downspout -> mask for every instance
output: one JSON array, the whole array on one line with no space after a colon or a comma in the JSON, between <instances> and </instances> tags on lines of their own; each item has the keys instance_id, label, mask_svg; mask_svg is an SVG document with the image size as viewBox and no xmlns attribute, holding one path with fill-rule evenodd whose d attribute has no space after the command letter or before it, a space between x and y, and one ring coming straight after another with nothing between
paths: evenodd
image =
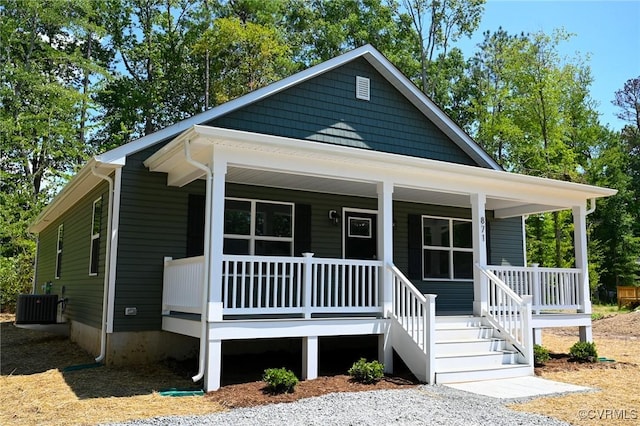
<instances>
[{"instance_id":1,"label":"downspout","mask_svg":"<svg viewBox=\"0 0 640 426\"><path fill-rule=\"evenodd\" d=\"M32 294L36 294L37 273L38 265L38 261L40 246L40 244L39 233L36 237L36 249L33 268L32 291L31 295Z\"/></svg>"},{"instance_id":2,"label":"downspout","mask_svg":"<svg viewBox=\"0 0 640 426\"><path fill-rule=\"evenodd\" d=\"M592 205L586 210L585 215L586 216L590 215L592 213L596 210L596 199L594 198L592 198L588 200L588 204Z\"/></svg>"},{"instance_id":3,"label":"downspout","mask_svg":"<svg viewBox=\"0 0 640 426\"><path fill-rule=\"evenodd\" d=\"M207 333L208 305L209 294L208 293L210 280L209 271L210 256L211 250L210 236L212 200L211 190L212 188L212 172L209 167L192 159L190 149L190 141L185 140L184 145L184 150L186 161L191 165L205 172L207 177L206 182L205 217L204 259L204 267L202 295L201 320L201 330L199 354L199 365L197 374L191 378L195 383L204 377L205 371L205 361L206 355Z\"/></svg>"},{"instance_id":4,"label":"downspout","mask_svg":"<svg viewBox=\"0 0 640 426\"><path fill-rule=\"evenodd\" d=\"M113 206L113 193L114 183L112 178L108 175L100 174L96 169L95 164L91 169L92 174L108 182L109 188L108 208L107 227L107 239L106 244L104 282L103 304L101 330L100 355L94 359L98 364L105 359L106 353L107 318L108 314L108 300L110 283L109 279L110 273L111 241Z\"/></svg>"}]
</instances>

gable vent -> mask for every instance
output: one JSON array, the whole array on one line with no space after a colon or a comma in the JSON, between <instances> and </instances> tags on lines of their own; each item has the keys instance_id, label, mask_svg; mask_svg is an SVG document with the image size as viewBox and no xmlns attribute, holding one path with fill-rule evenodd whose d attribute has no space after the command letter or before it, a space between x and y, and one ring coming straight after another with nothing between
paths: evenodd
<instances>
[{"instance_id":1,"label":"gable vent","mask_svg":"<svg viewBox=\"0 0 640 426\"><path fill-rule=\"evenodd\" d=\"M369 78L358 76L356 76L356 98L359 99L369 101L370 99L370 82Z\"/></svg>"}]
</instances>

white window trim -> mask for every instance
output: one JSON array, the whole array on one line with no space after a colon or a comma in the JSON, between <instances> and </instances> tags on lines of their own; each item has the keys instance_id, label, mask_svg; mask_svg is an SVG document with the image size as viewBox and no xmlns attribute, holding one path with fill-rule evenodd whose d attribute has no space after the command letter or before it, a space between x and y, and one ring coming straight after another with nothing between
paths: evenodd
<instances>
[{"instance_id":1,"label":"white window trim","mask_svg":"<svg viewBox=\"0 0 640 426\"><path fill-rule=\"evenodd\" d=\"M90 252L89 261L89 276L97 276L98 274L97 272L93 273L92 271L92 265L94 260L93 257L93 245L95 240L100 238L101 232L93 233L95 224L96 214L96 204L103 201L101 196L97 199L93 201L92 208L91 235L89 248ZM102 205L100 214L102 215ZM99 258L95 260L99 263Z\"/></svg>"},{"instance_id":2,"label":"white window trim","mask_svg":"<svg viewBox=\"0 0 640 426\"><path fill-rule=\"evenodd\" d=\"M255 256L255 245L256 241L265 241L290 242L291 244L290 256L293 256L294 252L295 213L295 203L256 199L229 197L225 197L225 201L234 201L249 202L251 206L250 211L251 218L250 225L250 232L248 235L234 234L223 233L223 239L249 240L249 256ZM291 237L260 236L255 234L256 217L257 209L257 203L267 204L286 205L291 207Z\"/></svg>"},{"instance_id":3,"label":"white window trim","mask_svg":"<svg viewBox=\"0 0 640 426\"><path fill-rule=\"evenodd\" d=\"M427 215L421 215L421 234L422 246L421 255L422 277L422 281L436 281L474 282L472 278L454 278L454 252L462 252L473 253L473 247L469 248L461 248L453 246L453 222L455 221L472 223L472 219L467 219L456 217L451 217ZM436 251L436 250L449 252L449 278L429 278L425 277L424 252L425 250L429 250ZM426 245L424 239L424 218L430 219L449 220L449 247L439 246L434 246Z\"/></svg>"},{"instance_id":4,"label":"white window trim","mask_svg":"<svg viewBox=\"0 0 640 426\"><path fill-rule=\"evenodd\" d=\"M63 249L61 246L61 242L63 241L63 235L64 231L63 224L60 224L58 228L57 234L56 251L56 261L54 274L56 279L60 279L61 274L60 270L60 266Z\"/></svg>"}]
</instances>

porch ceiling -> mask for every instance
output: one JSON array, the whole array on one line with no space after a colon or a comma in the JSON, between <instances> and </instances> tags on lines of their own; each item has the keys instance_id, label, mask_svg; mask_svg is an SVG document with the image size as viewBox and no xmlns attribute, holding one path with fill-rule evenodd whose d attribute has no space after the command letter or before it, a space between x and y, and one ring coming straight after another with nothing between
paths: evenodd
<instances>
[{"instance_id":1,"label":"porch ceiling","mask_svg":"<svg viewBox=\"0 0 640 426\"><path fill-rule=\"evenodd\" d=\"M586 200L613 195L617 191L609 189L438 161L377 152L368 150L204 126L195 126L182 134L146 160L145 165L152 171L168 173L167 184L173 186L180 186L204 177L204 172L186 161L187 146L192 158L199 163L225 168L227 182L336 194L377 198L377 182L386 181L394 184L393 200L470 208L470 194L485 193L487 201L486 208L494 211L496 217L510 217L569 208L585 204Z\"/></svg>"}]
</instances>

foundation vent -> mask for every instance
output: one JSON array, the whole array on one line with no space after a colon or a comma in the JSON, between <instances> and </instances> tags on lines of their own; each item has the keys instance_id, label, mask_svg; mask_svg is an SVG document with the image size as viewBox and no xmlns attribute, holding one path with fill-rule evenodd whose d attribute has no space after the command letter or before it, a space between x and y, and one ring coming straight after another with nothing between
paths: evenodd
<instances>
[{"instance_id":1,"label":"foundation vent","mask_svg":"<svg viewBox=\"0 0 640 426\"><path fill-rule=\"evenodd\" d=\"M369 101L370 99L370 82L369 78L358 76L356 76L356 97L357 99Z\"/></svg>"}]
</instances>

